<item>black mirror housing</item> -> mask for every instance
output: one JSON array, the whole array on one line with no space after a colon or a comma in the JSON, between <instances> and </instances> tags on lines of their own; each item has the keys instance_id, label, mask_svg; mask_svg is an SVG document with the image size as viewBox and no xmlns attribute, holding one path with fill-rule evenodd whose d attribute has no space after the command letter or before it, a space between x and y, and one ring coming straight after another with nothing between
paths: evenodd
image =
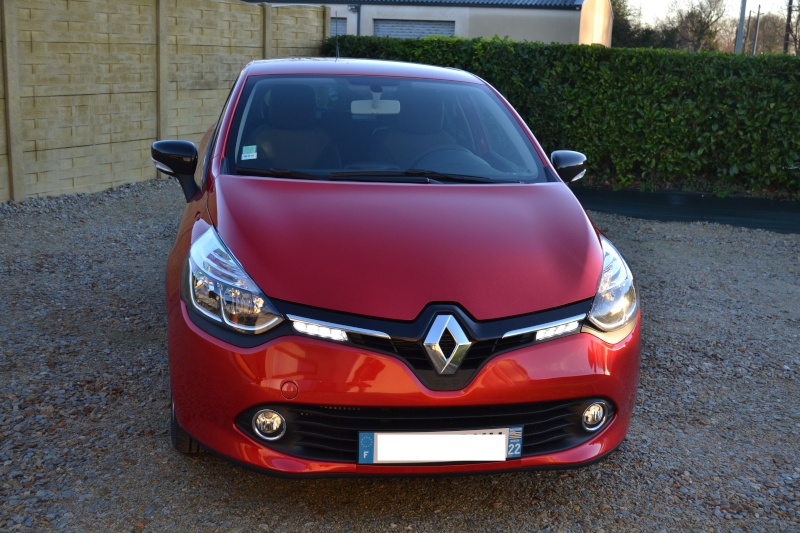
<instances>
[{"instance_id":1,"label":"black mirror housing","mask_svg":"<svg viewBox=\"0 0 800 533\"><path fill-rule=\"evenodd\" d=\"M194 179L198 158L198 151L196 145L190 141L172 140L155 141L151 147L151 158L156 168L160 171L177 179L182 187L187 202L191 201L199 190Z\"/></svg>"},{"instance_id":2,"label":"black mirror housing","mask_svg":"<svg viewBox=\"0 0 800 533\"><path fill-rule=\"evenodd\" d=\"M554 151L551 155L551 161L553 165L558 173L560 178L566 183L570 183L579 180L584 177L587 170L587 159L585 155L579 152L564 150Z\"/></svg>"}]
</instances>

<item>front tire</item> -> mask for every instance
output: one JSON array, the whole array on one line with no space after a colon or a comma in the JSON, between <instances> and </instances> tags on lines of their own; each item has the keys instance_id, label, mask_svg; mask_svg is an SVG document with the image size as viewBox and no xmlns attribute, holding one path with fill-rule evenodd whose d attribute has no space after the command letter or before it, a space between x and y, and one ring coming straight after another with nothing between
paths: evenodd
<instances>
[{"instance_id":1,"label":"front tire","mask_svg":"<svg viewBox=\"0 0 800 533\"><path fill-rule=\"evenodd\" d=\"M170 429L171 442L176 450L183 454L195 454L202 453L203 450L200 444L179 425L175 413L174 402L171 402Z\"/></svg>"}]
</instances>

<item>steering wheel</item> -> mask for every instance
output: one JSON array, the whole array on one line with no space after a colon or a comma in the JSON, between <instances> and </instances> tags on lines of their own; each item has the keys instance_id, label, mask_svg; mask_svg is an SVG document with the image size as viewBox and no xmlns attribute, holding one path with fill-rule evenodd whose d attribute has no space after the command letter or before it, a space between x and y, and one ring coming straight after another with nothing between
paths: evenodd
<instances>
[{"instance_id":1,"label":"steering wheel","mask_svg":"<svg viewBox=\"0 0 800 533\"><path fill-rule=\"evenodd\" d=\"M410 168L417 168L421 161L434 154L443 154L447 152L454 152L452 153L465 152L474 155L469 149L457 144L451 145L440 145L432 148L424 152L414 160Z\"/></svg>"}]
</instances>

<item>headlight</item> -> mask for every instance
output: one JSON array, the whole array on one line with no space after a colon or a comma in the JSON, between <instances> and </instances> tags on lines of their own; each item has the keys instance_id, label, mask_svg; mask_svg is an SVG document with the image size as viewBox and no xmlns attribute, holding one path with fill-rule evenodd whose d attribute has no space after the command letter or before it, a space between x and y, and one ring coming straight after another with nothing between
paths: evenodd
<instances>
[{"instance_id":1,"label":"headlight","mask_svg":"<svg viewBox=\"0 0 800 533\"><path fill-rule=\"evenodd\" d=\"M629 268L619 252L605 237L601 236L601 243L604 255L603 268L595 298L589 315L589 319L593 325L605 332L617 330L632 324L637 318L638 302L632 274Z\"/></svg>"},{"instance_id":2,"label":"headlight","mask_svg":"<svg viewBox=\"0 0 800 533\"><path fill-rule=\"evenodd\" d=\"M211 227L191 245L188 261L188 292L189 299L194 308L212 320L244 333L256 334L267 330L281 322L282 317L221 241L214 228Z\"/></svg>"}]
</instances>

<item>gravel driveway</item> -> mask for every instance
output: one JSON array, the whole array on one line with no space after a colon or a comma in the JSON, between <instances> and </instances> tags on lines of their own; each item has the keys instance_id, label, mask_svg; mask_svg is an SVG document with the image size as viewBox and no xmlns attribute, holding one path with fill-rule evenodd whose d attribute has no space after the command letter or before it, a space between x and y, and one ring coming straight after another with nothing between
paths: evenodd
<instances>
[{"instance_id":1,"label":"gravel driveway","mask_svg":"<svg viewBox=\"0 0 800 533\"><path fill-rule=\"evenodd\" d=\"M209 455L185 457L172 450L167 433L168 385L163 288L165 261L182 208L182 195L176 182L157 180L96 194L0 205L0 284L4 302L0 331L0 530L151 531L309 531L620 530L788 531L800 529L800 408L800 237L703 223L664 223L593 214L594 221L622 250L638 278L644 315L642 375L636 412L628 440L606 461L584 469L451 478L286 480L248 472Z\"/></svg>"}]
</instances>

